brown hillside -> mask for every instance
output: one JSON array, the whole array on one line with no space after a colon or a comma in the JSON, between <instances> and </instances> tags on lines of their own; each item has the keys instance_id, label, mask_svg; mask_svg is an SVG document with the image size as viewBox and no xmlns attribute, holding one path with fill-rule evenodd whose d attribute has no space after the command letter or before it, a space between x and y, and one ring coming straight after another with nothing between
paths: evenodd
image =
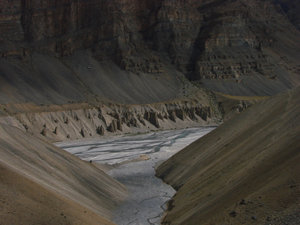
<instances>
[{"instance_id":1,"label":"brown hillside","mask_svg":"<svg viewBox=\"0 0 300 225\"><path fill-rule=\"evenodd\" d=\"M299 224L300 178L299 174L300 168L300 144L299 140L300 134L300 88L257 104L225 123L214 131L189 146L161 165L156 173L179 191L170 203L169 210L163 220L163 224L267 224Z\"/></svg>"},{"instance_id":2,"label":"brown hillside","mask_svg":"<svg viewBox=\"0 0 300 225\"><path fill-rule=\"evenodd\" d=\"M58 148L22 132L16 128L0 125L0 132L0 225L51 225L66 224L70 225L95 224L112 224L107 220L110 216L110 212L116 205L120 201L125 197L125 189L121 184L111 178L98 168L89 163L85 162Z\"/></svg>"}]
</instances>

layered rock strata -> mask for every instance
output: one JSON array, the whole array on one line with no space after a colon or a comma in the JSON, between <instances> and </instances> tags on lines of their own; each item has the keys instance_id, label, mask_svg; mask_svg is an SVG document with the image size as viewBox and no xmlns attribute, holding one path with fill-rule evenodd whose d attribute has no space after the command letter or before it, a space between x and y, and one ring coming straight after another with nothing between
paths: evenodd
<instances>
[{"instance_id":1,"label":"layered rock strata","mask_svg":"<svg viewBox=\"0 0 300 225\"><path fill-rule=\"evenodd\" d=\"M170 63L177 69L193 80L202 80L205 86L215 90L242 95L270 95L299 84L299 32L295 15L297 10L291 1L260 0L248 1L224 1L212 0L198 1L194 0L182 1L159 0L151 1L124 0L120 1L93 0L83 1L68 0L58 1L26 1L14 0L8 2L2 0L0 7L0 52L3 57L12 56L22 58L31 54L36 51L61 57L73 55L77 50L91 49L97 60L112 60L123 69L138 74L143 73L164 75L166 64Z\"/></svg>"},{"instance_id":2,"label":"layered rock strata","mask_svg":"<svg viewBox=\"0 0 300 225\"><path fill-rule=\"evenodd\" d=\"M129 133L140 133L158 130L181 128L185 128L189 126L211 125L215 125L222 121L222 116L219 111L218 107L213 107L207 104L205 105L195 100L196 101L182 101L166 103L160 103L148 105L133 106L127 105L104 105L97 107L92 107L85 104L73 109L60 109L49 111L18 113L8 116L4 116L0 117L0 122L14 126L33 134L53 141L57 141L93 137L97 137L105 135L109 135Z\"/></svg>"}]
</instances>

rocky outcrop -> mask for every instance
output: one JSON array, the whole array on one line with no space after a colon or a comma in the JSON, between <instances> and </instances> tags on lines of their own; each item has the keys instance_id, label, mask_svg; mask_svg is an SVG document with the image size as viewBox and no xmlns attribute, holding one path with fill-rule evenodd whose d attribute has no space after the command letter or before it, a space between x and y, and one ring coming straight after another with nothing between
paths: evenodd
<instances>
[{"instance_id":1,"label":"rocky outcrop","mask_svg":"<svg viewBox=\"0 0 300 225\"><path fill-rule=\"evenodd\" d=\"M146 111L148 112L145 112L144 116L145 120L149 121L152 124L157 128L160 128L160 124L159 124L157 112L152 112Z\"/></svg>"},{"instance_id":2,"label":"rocky outcrop","mask_svg":"<svg viewBox=\"0 0 300 225\"><path fill-rule=\"evenodd\" d=\"M103 127L104 126L100 126L99 128L98 126L96 130L97 134L98 134L102 136L104 135L105 131Z\"/></svg>"},{"instance_id":3,"label":"rocky outcrop","mask_svg":"<svg viewBox=\"0 0 300 225\"><path fill-rule=\"evenodd\" d=\"M112 120L111 124L109 125L107 129L108 131L113 133L117 131L117 121L116 120Z\"/></svg>"},{"instance_id":4,"label":"rocky outcrop","mask_svg":"<svg viewBox=\"0 0 300 225\"><path fill-rule=\"evenodd\" d=\"M188 126L215 125L221 122L222 116L219 109L206 103L204 104L198 100L193 100L180 100L167 103L159 103L147 105L124 105L112 104L97 106L82 105L77 108L69 109L52 110L36 112L9 113L9 115L0 117L0 122L14 126L40 137L49 139L53 141L59 141L71 139L76 139L109 135L144 132L167 129L184 128Z\"/></svg>"}]
</instances>

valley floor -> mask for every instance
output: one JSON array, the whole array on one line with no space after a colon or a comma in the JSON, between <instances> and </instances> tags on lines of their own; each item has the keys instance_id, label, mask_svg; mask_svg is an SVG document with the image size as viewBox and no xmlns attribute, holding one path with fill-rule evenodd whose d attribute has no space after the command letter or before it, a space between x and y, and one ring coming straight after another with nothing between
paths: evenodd
<instances>
[{"instance_id":1,"label":"valley floor","mask_svg":"<svg viewBox=\"0 0 300 225\"><path fill-rule=\"evenodd\" d=\"M132 136L122 136L111 139L105 139L59 143L57 145L85 160L90 161L94 164L98 162L112 165L112 169L108 171L109 174L127 187L130 196L114 212L113 222L119 225L136 224L142 225L155 224L160 224L161 217L166 209L166 202L175 194L175 190L170 186L164 183L159 179L155 177L155 167L162 161L167 159L191 143L214 129L214 127L204 127L200 128L193 128L181 130L166 131Z\"/></svg>"}]
</instances>

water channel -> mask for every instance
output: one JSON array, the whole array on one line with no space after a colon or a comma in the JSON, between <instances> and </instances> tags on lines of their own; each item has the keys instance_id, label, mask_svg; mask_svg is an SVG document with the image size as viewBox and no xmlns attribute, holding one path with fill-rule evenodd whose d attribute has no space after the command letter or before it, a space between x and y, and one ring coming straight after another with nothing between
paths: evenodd
<instances>
[{"instance_id":1,"label":"water channel","mask_svg":"<svg viewBox=\"0 0 300 225\"><path fill-rule=\"evenodd\" d=\"M155 176L155 167L194 141L213 130L216 127L204 127L200 128L194 128L179 130L164 131L139 135L129 136L120 136L90 140L85 140L60 143L56 144L62 148L84 160L105 164L114 165L107 173L122 183L127 187L129 194L128 199L119 206L115 211L113 221L119 225L154 225L159 224L168 200L175 194L175 190L170 186L164 183Z\"/></svg>"}]
</instances>

